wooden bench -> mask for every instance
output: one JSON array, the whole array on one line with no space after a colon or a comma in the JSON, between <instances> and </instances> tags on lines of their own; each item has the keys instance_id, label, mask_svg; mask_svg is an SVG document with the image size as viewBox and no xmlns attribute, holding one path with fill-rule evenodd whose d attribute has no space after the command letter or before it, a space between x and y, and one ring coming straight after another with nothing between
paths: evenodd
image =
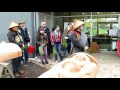
<instances>
[{"instance_id":1,"label":"wooden bench","mask_svg":"<svg viewBox=\"0 0 120 90\"><path fill-rule=\"evenodd\" d=\"M4 77L9 75L10 76L12 77L10 78L15 78L12 71L11 71L10 67L10 63L2 62L0 62L0 72L1 70L0 74L0 78L4 78Z\"/></svg>"}]
</instances>

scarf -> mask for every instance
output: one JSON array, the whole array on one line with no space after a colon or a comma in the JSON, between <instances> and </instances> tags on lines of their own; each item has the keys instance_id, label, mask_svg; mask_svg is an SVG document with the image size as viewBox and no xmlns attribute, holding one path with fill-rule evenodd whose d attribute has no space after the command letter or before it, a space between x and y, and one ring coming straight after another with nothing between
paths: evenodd
<instances>
[{"instance_id":1,"label":"scarf","mask_svg":"<svg viewBox=\"0 0 120 90\"><path fill-rule=\"evenodd\" d=\"M77 40L80 40L81 33L82 32L75 29L72 31L75 32L77 36Z\"/></svg>"}]
</instances>

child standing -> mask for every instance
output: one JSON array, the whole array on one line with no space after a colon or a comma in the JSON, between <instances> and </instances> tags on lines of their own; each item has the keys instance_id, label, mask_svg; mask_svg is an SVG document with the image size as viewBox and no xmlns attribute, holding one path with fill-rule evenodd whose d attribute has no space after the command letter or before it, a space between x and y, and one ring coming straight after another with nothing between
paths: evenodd
<instances>
[{"instance_id":1,"label":"child standing","mask_svg":"<svg viewBox=\"0 0 120 90\"><path fill-rule=\"evenodd\" d=\"M51 43L51 45L54 46L54 47L57 51L59 54L59 56L62 62L62 59L61 49L62 41L62 35L60 31L60 27L59 26L55 26L57 27L54 27L54 29L52 33L51 34L51 39L50 37ZM58 58L56 54L55 56L55 60L58 61Z\"/></svg>"},{"instance_id":2,"label":"child standing","mask_svg":"<svg viewBox=\"0 0 120 90\"><path fill-rule=\"evenodd\" d=\"M40 26L39 31L37 34L37 38L36 36L37 42L37 43L39 46L40 51L39 49L40 53L40 60L43 62L41 63L45 65L45 63L48 64L48 58L47 49L48 37L46 33L44 33L44 29L45 28L41 27Z\"/></svg>"}]
</instances>

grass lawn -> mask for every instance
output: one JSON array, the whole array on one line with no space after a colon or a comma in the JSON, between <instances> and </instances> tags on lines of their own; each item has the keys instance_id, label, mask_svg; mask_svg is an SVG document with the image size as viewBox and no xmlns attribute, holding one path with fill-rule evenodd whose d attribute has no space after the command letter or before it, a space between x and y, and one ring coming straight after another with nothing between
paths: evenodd
<instances>
[{"instance_id":1,"label":"grass lawn","mask_svg":"<svg viewBox=\"0 0 120 90\"><path fill-rule=\"evenodd\" d=\"M103 29L99 29L99 34L107 34L107 30ZM93 36L97 35L97 30L95 29L94 28L92 32ZM85 33L89 31L87 30L83 30Z\"/></svg>"}]
</instances>

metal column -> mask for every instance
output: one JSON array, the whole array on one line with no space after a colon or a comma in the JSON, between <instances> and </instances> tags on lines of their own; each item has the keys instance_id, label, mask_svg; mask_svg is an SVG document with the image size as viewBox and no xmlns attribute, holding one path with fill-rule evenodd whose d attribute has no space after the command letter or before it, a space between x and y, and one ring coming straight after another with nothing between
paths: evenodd
<instances>
[{"instance_id":1,"label":"metal column","mask_svg":"<svg viewBox=\"0 0 120 90\"><path fill-rule=\"evenodd\" d=\"M118 29L120 29L120 16L119 14L118 21Z\"/></svg>"},{"instance_id":2,"label":"metal column","mask_svg":"<svg viewBox=\"0 0 120 90\"><path fill-rule=\"evenodd\" d=\"M91 14L91 25L90 36L90 43L92 43L92 25L93 27L92 18L92 11Z\"/></svg>"}]
</instances>

